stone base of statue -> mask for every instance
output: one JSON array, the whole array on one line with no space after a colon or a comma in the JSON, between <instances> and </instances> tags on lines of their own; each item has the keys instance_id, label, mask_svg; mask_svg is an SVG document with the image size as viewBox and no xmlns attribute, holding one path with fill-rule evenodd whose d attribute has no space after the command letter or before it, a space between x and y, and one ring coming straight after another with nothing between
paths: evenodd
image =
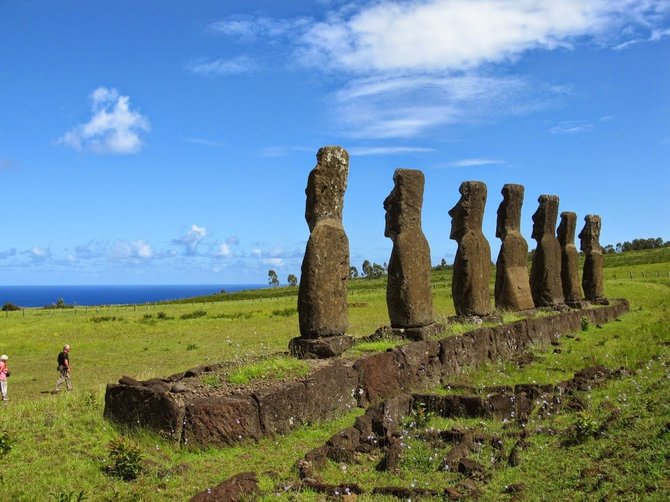
<instances>
[{"instance_id":1,"label":"stone base of statue","mask_svg":"<svg viewBox=\"0 0 670 502\"><path fill-rule=\"evenodd\" d=\"M323 359L338 356L353 346L355 340L350 336L344 335L314 338L298 337L291 339L289 343L289 351L295 357L301 359Z\"/></svg>"},{"instance_id":2,"label":"stone base of statue","mask_svg":"<svg viewBox=\"0 0 670 502\"><path fill-rule=\"evenodd\" d=\"M577 301L565 301L566 305L572 309L582 309L589 308L590 304L592 303L586 300L579 300Z\"/></svg>"},{"instance_id":3,"label":"stone base of statue","mask_svg":"<svg viewBox=\"0 0 670 502\"><path fill-rule=\"evenodd\" d=\"M473 315L469 316L452 316L447 319L449 324L472 324L479 325L485 322L499 323L503 323L503 319L502 316L494 313L488 315L482 316L477 316Z\"/></svg>"},{"instance_id":4,"label":"stone base of statue","mask_svg":"<svg viewBox=\"0 0 670 502\"><path fill-rule=\"evenodd\" d=\"M433 323L425 326L405 328L392 328L394 327L387 328L387 333L391 336L417 341L426 340L436 336L444 332L445 328L444 324L437 323Z\"/></svg>"},{"instance_id":5,"label":"stone base of statue","mask_svg":"<svg viewBox=\"0 0 670 502\"><path fill-rule=\"evenodd\" d=\"M609 305L610 301L606 298L605 297L601 297L599 298L594 298L587 301L591 304L600 305Z\"/></svg>"}]
</instances>

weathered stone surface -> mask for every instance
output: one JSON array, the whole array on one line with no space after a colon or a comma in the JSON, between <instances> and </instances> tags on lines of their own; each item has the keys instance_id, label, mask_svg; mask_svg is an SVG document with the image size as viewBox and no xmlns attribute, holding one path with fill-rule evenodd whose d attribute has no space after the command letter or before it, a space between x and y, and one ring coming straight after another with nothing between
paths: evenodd
<instances>
[{"instance_id":1,"label":"weathered stone surface","mask_svg":"<svg viewBox=\"0 0 670 502\"><path fill-rule=\"evenodd\" d=\"M580 241L580 249L584 252L585 260L583 270L582 285L584 292L585 298L590 301L599 302L605 299L604 293L603 270L603 253L600 244L601 218L597 215L587 215L585 218L585 225L579 235Z\"/></svg>"},{"instance_id":2,"label":"weathered stone surface","mask_svg":"<svg viewBox=\"0 0 670 502\"><path fill-rule=\"evenodd\" d=\"M359 400L362 404L373 402L395 395L407 387L409 380L408 375L403 371L402 364L396 351L389 351L380 353L358 360L354 365L354 369L359 373L359 383L361 387L360 391Z\"/></svg>"},{"instance_id":3,"label":"weathered stone surface","mask_svg":"<svg viewBox=\"0 0 670 502\"><path fill-rule=\"evenodd\" d=\"M241 502L254 499L254 495L258 493L259 489L256 474L252 472L244 472L230 478L215 487L206 490L197 494L190 499L190 502Z\"/></svg>"},{"instance_id":4,"label":"weathered stone surface","mask_svg":"<svg viewBox=\"0 0 670 502\"><path fill-rule=\"evenodd\" d=\"M579 259L578 252L574 243L577 215L573 212L561 212L561 220L557 230L557 237L561 247L561 272L562 286L565 303L572 306L577 305L582 298L578 271Z\"/></svg>"},{"instance_id":5,"label":"weathered stone surface","mask_svg":"<svg viewBox=\"0 0 670 502\"><path fill-rule=\"evenodd\" d=\"M423 200L424 176L420 170L397 169L393 175L394 188L384 202L386 213L385 235L393 240L393 246L388 268L387 292L386 294L389 317L393 328L409 328L426 326L434 323L430 277L431 272L430 251L429 246L421 227L421 212Z\"/></svg>"},{"instance_id":6,"label":"weathered stone surface","mask_svg":"<svg viewBox=\"0 0 670 502\"><path fill-rule=\"evenodd\" d=\"M539 207L533 215L533 227L532 238L537 241L537 246L533 257L530 275L531 292L536 307L555 306L564 303L561 279L561 248L555 234L556 222L558 213L559 197L554 195L540 195L538 199Z\"/></svg>"},{"instance_id":7,"label":"weathered stone surface","mask_svg":"<svg viewBox=\"0 0 670 502\"><path fill-rule=\"evenodd\" d=\"M341 354L348 349L354 344L354 338L345 335L333 336L317 338L313 338L297 337L290 340L289 345L289 350L294 356L304 359L321 359L334 357Z\"/></svg>"},{"instance_id":8,"label":"weathered stone surface","mask_svg":"<svg viewBox=\"0 0 670 502\"><path fill-rule=\"evenodd\" d=\"M490 247L482 231L482 225L487 193L487 189L485 183L474 181L467 181L462 183L459 189L461 197L457 204L448 212L452 219L450 238L458 242L458 247L454 263L454 269L452 285L452 294L456 312L458 316L486 316L492 312L489 295Z\"/></svg>"},{"instance_id":9,"label":"weathered stone surface","mask_svg":"<svg viewBox=\"0 0 670 502\"><path fill-rule=\"evenodd\" d=\"M496 237L500 238L502 242L496 265L495 299L496 307L501 310L516 311L535 308L531 292L527 264L528 246L520 231L521 208L523 203L524 189L523 185L505 184L502 190L503 200L498 209Z\"/></svg>"},{"instance_id":10,"label":"weathered stone surface","mask_svg":"<svg viewBox=\"0 0 670 502\"><path fill-rule=\"evenodd\" d=\"M254 397L259 406L260 423L264 434L285 433L300 425L320 420L326 420L346 411L352 408L356 403L354 395L358 385L358 374L350 367L343 364L337 364L321 369L305 380L277 385L271 388L260 390L255 393Z\"/></svg>"},{"instance_id":11,"label":"weathered stone surface","mask_svg":"<svg viewBox=\"0 0 670 502\"><path fill-rule=\"evenodd\" d=\"M298 307L300 335L306 338L314 338L343 335L348 327L347 286L349 271L349 243L342 224L342 213L344 194L346 188L349 160L348 152L340 147L322 147L317 154L317 164L310 174L306 191L306 207L305 216L310 229L310 234L302 264L298 300Z\"/></svg>"},{"instance_id":12,"label":"weathered stone surface","mask_svg":"<svg viewBox=\"0 0 670 502\"><path fill-rule=\"evenodd\" d=\"M117 423L130 427L144 427L154 430L171 439L179 440L181 436L184 414L184 407L166 392L159 392L149 387L133 385L122 385L108 384L106 388L104 417Z\"/></svg>"},{"instance_id":13,"label":"weathered stone surface","mask_svg":"<svg viewBox=\"0 0 670 502\"><path fill-rule=\"evenodd\" d=\"M259 420L258 405L251 397L240 397L226 396L218 398L202 398L187 403L184 424L184 439L186 444L209 445L228 445L244 439L257 439L262 436Z\"/></svg>"}]
</instances>

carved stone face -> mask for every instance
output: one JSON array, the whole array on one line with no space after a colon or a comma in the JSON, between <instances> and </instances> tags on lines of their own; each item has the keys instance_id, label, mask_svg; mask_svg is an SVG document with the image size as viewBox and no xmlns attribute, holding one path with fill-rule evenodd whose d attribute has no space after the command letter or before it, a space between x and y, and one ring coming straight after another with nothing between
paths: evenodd
<instances>
[{"instance_id":1,"label":"carved stone face","mask_svg":"<svg viewBox=\"0 0 670 502\"><path fill-rule=\"evenodd\" d=\"M389 195L384 201L383 206L386 211L385 218L385 227L384 236L394 239L400 232L400 221L401 203L400 198L397 192L397 188L394 188Z\"/></svg>"},{"instance_id":2,"label":"carved stone face","mask_svg":"<svg viewBox=\"0 0 670 502\"><path fill-rule=\"evenodd\" d=\"M451 218L451 224L450 239L460 241L465 233L466 229L465 221L466 217L466 212L464 206L463 197L462 195L457 203L448 213Z\"/></svg>"},{"instance_id":3,"label":"carved stone face","mask_svg":"<svg viewBox=\"0 0 670 502\"><path fill-rule=\"evenodd\" d=\"M496 237L500 238L504 238L506 234L505 226L506 208L504 202L499 205L497 212Z\"/></svg>"},{"instance_id":4,"label":"carved stone face","mask_svg":"<svg viewBox=\"0 0 670 502\"><path fill-rule=\"evenodd\" d=\"M535 239L539 239L543 236L545 219L546 219L545 210L541 202L537 210L532 216L533 226L531 238Z\"/></svg>"},{"instance_id":5,"label":"carved stone face","mask_svg":"<svg viewBox=\"0 0 670 502\"><path fill-rule=\"evenodd\" d=\"M580 240L580 249L585 252L600 251L600 245L599 241L601 228L601 218L597 215L587 215L585 218L585 225L578 236Z\"/></svg>"},{"instance_id":6,"label":"carved stone face","mask_svg":"<svg viewBox=\"0 0 670 502\"><path fill-rule=\"evenodd\" d=\"M561 213L561 220L557 230L557 238L562 246L569 245L574 243L575 232L576 228L576 213L567 211Z\"/></svg>"}]
</instances>

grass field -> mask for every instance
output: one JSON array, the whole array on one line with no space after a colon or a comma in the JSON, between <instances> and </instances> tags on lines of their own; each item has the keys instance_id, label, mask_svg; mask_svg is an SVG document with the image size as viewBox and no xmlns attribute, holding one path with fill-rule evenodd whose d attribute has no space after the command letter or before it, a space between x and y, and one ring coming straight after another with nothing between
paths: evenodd
<instances>
[{"instance_id":1,"label":"grass field","mask_svg":"<svg viewBox=\"0 0 670 502\"><path fill-rule=\"evenodd\" d=\"M9 404L0 408L0 455L6 467L0 471L0 489L7 500L76 500L82 492L86 500L182 500L243 470L257 471L267 500L324 500L323 495L311 493L285 494L281 487L295 481L294 462L343 427L350 425L362 409L331 423L304 428L291 434L229 448L201 450L181 449L145 431L128 433L102 420L104 386L125 374L140 379L168 375L207 362L227 361L247 378L254 375L251 364L286 351L289 339L297 335L296 288L279 288L252 293L239 293L164 305L54 310L30 309L0 315L0 352L10 355ZM591 393L588 419L599 421L613 405L622 409L622 418L605 438L593 438L566 449L555 436L538 437L519 468L496 471L482 496L484 500L510 500L503 486L523 482L525 500L667 500L670 496L670 404L670 315L670 249L633 252L606 256L606 294L610 297L627 297L632 310L619 321L562 340L561 353L538 352L534 364L521 368L507 364L493 365L459 375L459 382L477 386L531 382L559 382L585 366L602 364L611 368L625 366L632 374ZM350 334L362 338L387 322L384 280L356 280L350 286ZM119 437L128 437L142 457L143 470L135 481L123 481L104 472L109 462L108 444ZM56 356L64 343L70 343L75 391L50 395L56 379ZM435 313L439 320L454 314L450 294L450 270L433 273ZM438 477L426 472L426 463L416 462L401 473L403 482L437 482ZM355 476L332 465L325 473L331 482ZM381 474L368 470L356 475L366 484L379 484ZM571 426L576 416L555 417L555 428ZM367 348L384 351L388 343ZM387 500L367 495L358 500ZM494 429L500 425L488 423L484 426Z\"/></svg>"}]
</instances>

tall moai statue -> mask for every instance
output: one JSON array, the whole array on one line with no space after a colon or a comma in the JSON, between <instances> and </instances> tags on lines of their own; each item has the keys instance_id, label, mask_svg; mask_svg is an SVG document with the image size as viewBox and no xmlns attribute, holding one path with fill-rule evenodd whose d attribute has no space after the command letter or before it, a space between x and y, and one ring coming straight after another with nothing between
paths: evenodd
<instances>
[{"instance_id":1,"label":"tall moai statue","mask_svg":"<svg viewBox=\"0 0 670 502\"><path fill-rule=\"evenodd\" d=\"M346 188L349 165L349 156L346 150L336 145L320 148L317 154L317 164L310 173L306 190L306 205L305 216L310 232L302 264L298 298L298 311L300 336L291 340L289 346L291 353L300 358L323 358L339 355L353 344L353 339L345 335L348 325L347 289L349 273L349 243L342 224L343 201Z\"/></svg>"},{"instance_id":2,"label":"tall moai statue","mask_svg":"<svg viewBox=\"0 0 670 502\"><path fill-rule=\"evenodd\" d=\"M587 215L585 218L585 225L579 234L580 244L580 248L584 253L585 257L582 280L582 285L586 299L595 303L608 303L604 295L603 268L603 252L599 242L601 229L601 218L597 215Z\"/></svg>"},{"instance_id":3,"label":"tall moai statue","mask_svg":"<svg viewBox=\"0 0 670 502\"><path fill-rule=\"evenodd\" d=\"M559 201L558 195L540 195L538 199L539 207L533 215L533 225L532 238L538 242L532 261L530 276L530 282L532 295L536 307L543 307L561 305L564 301L561 277L561 248L555 233Z\"/></svg>"},{"instance_id":4,"label":"tall moai statue","mask_svg":"<svg viewBox=\"0 0 670 502\"><path fill-rule=\"evenodd\" d=\"M421 227L421 216L424 186L424 175L420 170L398 169L393 174L394 188L384 202L386 213L384 234L393 240L393 246L389 262L386 298L391 327L404 330L427 327L434 324L434 318L432 301L430 247Z\"/></svg>"},{"instance_id":5,"label":"tall moai statue","mask_svg":"<svg viewBox=\"0 0 670 502\"><path fill-rule=\"evenodd\" d=\"M472 181L466 181L461 184L459 190L461 197L456 205L447 213L452 217L450 238L459 242L455 258L452 285L452 294L457 316L488 316L491 312L491 304L489 295L490 247L482 231L482 225L487 193L486 185L482 182Z\"/></svg>"},{"instance_id":6,"label":"tall moai statue","mask_svg":"<svg viewBox=\"0 0 670 502\"><path fill-rule=\"evenodd\" d=\"M562 287L565 303L570 306L575 307L581 307L581 288L579 283L578 264L579 259L578 252L574 243L577 217L574 212L565 211L561 213L561 220L557 230L557 237L561 247L561 273Z\"/></svg>"},{"instance_id":7,"label":"tall moai statue","mask_svg":"<svg viewBox=\"0 0 670 502\"><path fill-rule=\"evenodd\" d=\"M496 237L500 238L502 242L496 264L495 299L496 307L501 310L516 311L535 308L531 292L527 264L528 246L520 231L521 210L524 196L524 186L515 184L505 184L502 189L503 200L499 206L497 213L497 220Z\"/></svg>"}]
</instances>

